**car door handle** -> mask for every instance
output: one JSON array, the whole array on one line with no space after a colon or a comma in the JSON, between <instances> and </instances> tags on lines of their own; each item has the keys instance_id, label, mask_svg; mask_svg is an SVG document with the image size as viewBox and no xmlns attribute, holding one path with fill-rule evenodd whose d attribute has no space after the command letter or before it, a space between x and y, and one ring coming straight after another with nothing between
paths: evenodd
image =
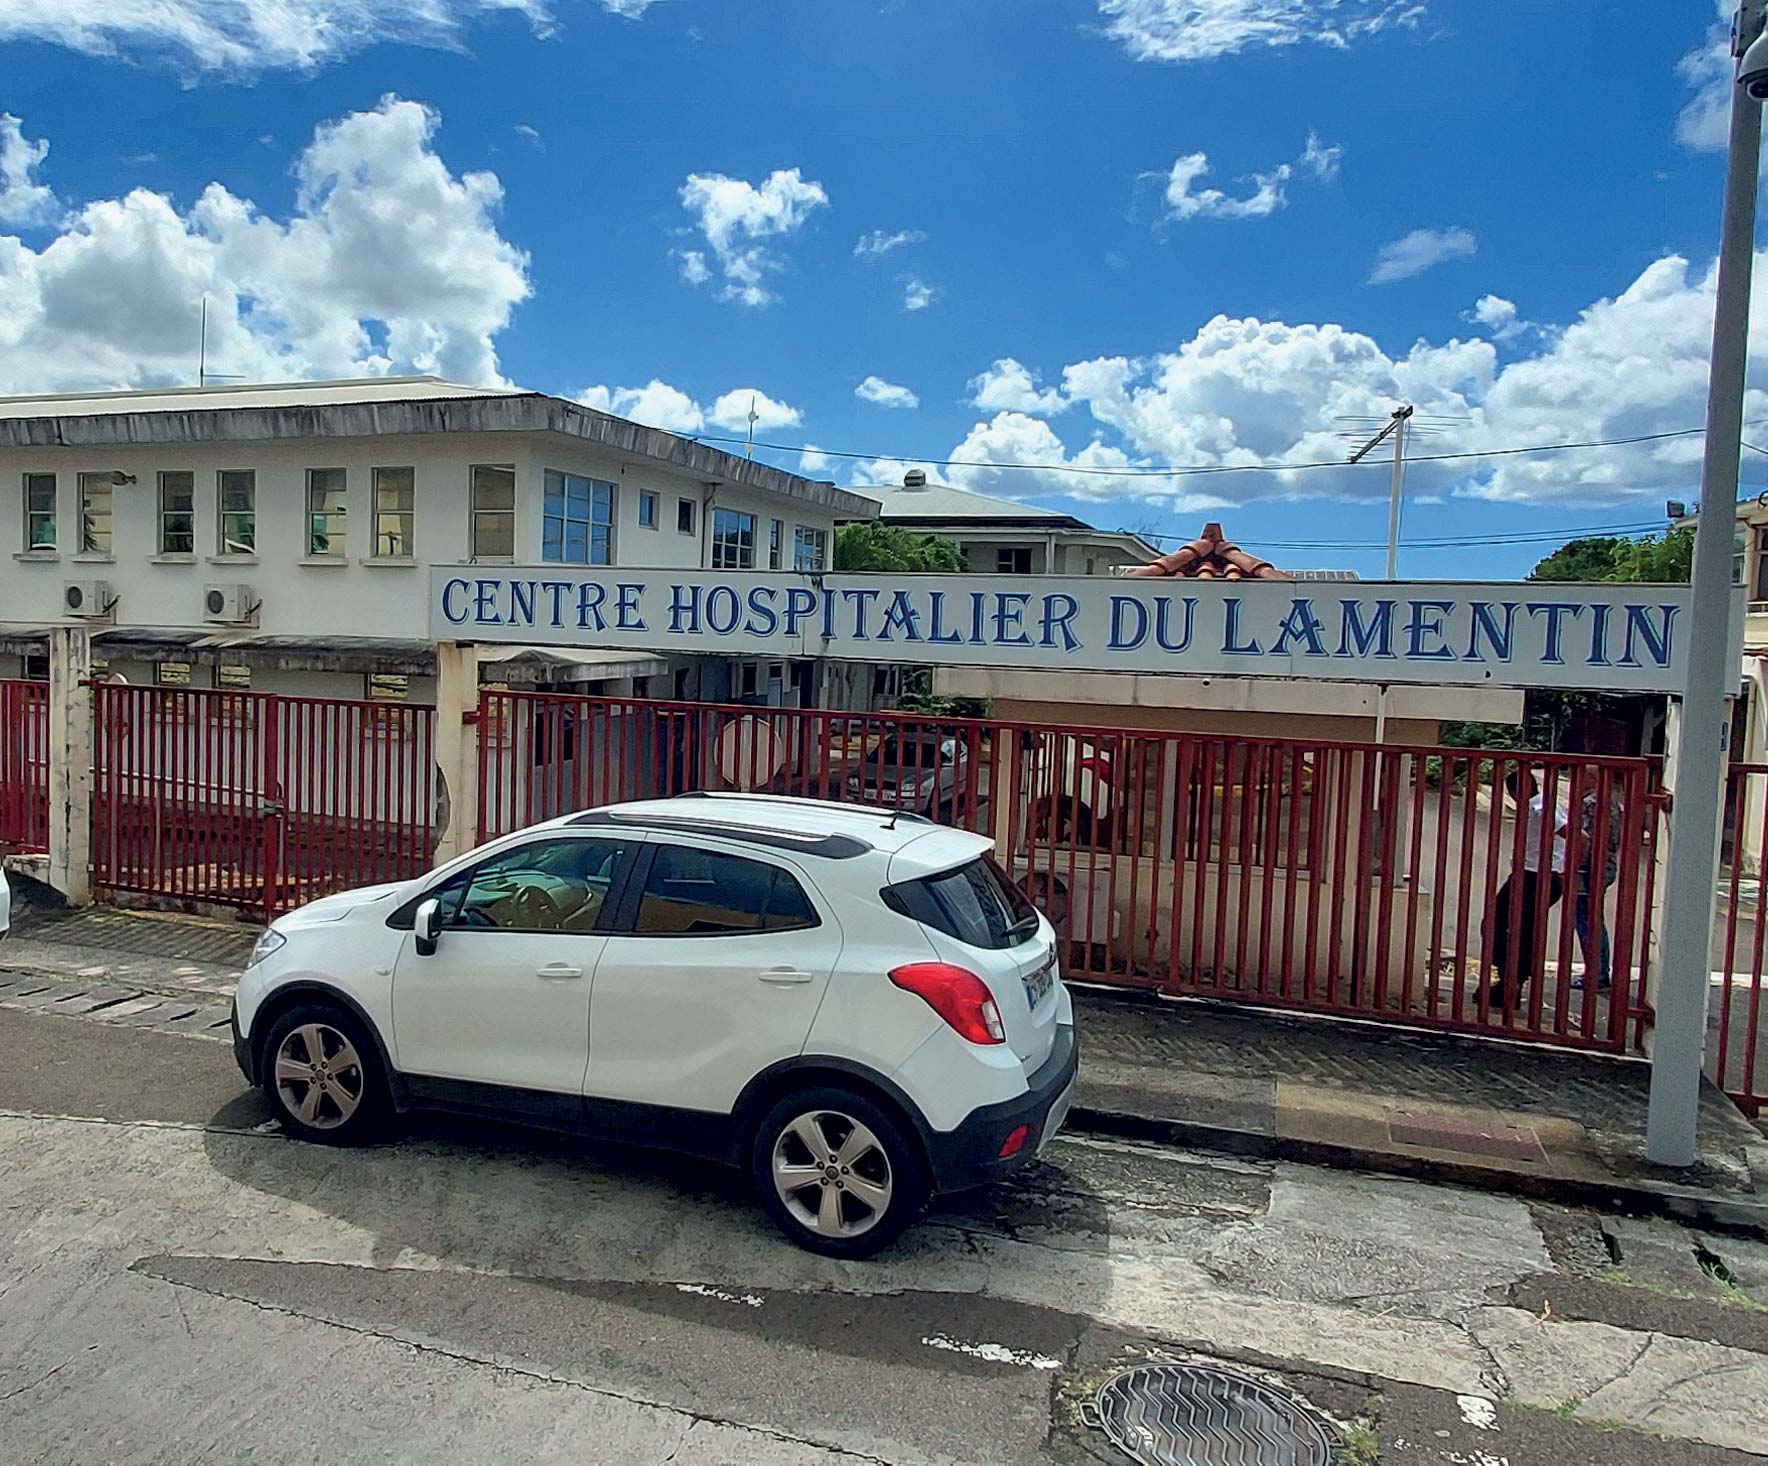
<instances>
[{"instance_id":1,"label":"car door handle","mask_svg":"<svg viewBox=\"0 0 1768 1466\"><path fill-rule=\"evenodd\" d=\"M811 982L815 975L808 971L786 967L777 967L764 970L758 974L760 980L766 983L780 985L802 984Z\"/></svg>"},{"instance_id":2,"label":"car door handle","mask_svg":"<svg viewBox=\"0 0 1768 1466\"><path fill-rule=\"evenodd\" d=\"M583 977L583 967L559 963L550 963L536 969L536 976L546 979L574 979Z\"/></svg>"}]
</instances>

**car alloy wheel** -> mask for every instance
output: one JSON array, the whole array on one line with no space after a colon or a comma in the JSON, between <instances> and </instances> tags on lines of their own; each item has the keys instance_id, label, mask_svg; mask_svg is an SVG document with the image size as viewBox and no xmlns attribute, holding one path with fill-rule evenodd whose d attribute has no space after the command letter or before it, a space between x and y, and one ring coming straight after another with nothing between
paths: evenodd
<instances>
[{"instance_id":1,"label":"car alloy wheel","mask_svg":"<svg viewBox=\"0 0 1768 1466\"><path fill-rule=\"evenodd\" d=\"M274 1071L277 1092L288 1113L313 1129L328 1130L344 1125L357 1113L364 1095L367 1074L351 1038L324 1022L312 1021L290 1030L275 1052Z\"/></svg>"},{"instance_id":2,"label":"car alloy wheel","mask_svg":"<svg viewBox=\"0 0 1768 1466\"><path fill-rule=\"evenodd\" d=\"M830 1239L852 1239L868 1233L883 1220L890 1208L895 1185L892 1168L883 1144L872 1130L851 1116L832 1110L812 1110L798 1116L779 1133L772 1150L771 1171L776 1193L789 1214L804 1228Z\"/></svg>"}]
</instances>

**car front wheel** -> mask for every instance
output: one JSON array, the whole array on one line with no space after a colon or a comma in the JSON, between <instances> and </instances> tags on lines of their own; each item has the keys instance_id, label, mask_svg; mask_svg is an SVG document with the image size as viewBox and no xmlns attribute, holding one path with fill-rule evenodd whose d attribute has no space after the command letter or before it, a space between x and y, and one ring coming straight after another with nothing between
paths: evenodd
<instances>
[{"instance_id":1,"label":"car front wheel","mask_svg":"<svg viewBox=\"0 0 1768 1466\"><path fill-rule=\"evenodd\" d=\"M812 1251L843 1258L865 1258L888 1246L919 1214L928 1196L924 1165L900 1122L884 1108L859 1093L832 1088L800 1090L775 1103L758 1127L752 1149L753 1178L760 1202L788 1238Z\"/></svg>"},{"instance_id":2,"label":"car front wheel","mask_svg":"<svg viewBox=\"0 0 1768 1466\"><path fill-rule=\"evenodd\" d=\"M385 1079L373 1041L358 1019L328 1004L302 1004L282 1016L274 1023L263 1050L262 1087L273 1113L286 1130L300 1138L330 1145L356 1145L377 1137L389 1111Z\"/></svg>"}]
</instances>

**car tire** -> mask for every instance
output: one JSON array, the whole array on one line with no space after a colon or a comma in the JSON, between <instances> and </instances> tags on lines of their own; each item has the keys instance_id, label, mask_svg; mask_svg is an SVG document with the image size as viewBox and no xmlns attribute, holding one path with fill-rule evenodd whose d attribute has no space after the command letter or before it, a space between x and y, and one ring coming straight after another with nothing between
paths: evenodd
<instances>
[{"instance_id":1,"label":"car tire","mask_svg":"<svg viewBox=\"0 0 1768 1466\"><path fill-rule=\"evenodd\" d=\"M265 1041L261 1058L261 1087L274 1118L292 1135L312 1142L337 1146L362 1145L380 1137L392 1110L386 1077L375 1040L361 1021L341 1007L322 1002L299 1003L275 1021Z\"/></svg>"},{"instance_id":2,"label":"car tire","mask_svg":"<svg viewBox=\"0 0 1768 1466\"><path fill-rule=\"evenodd\" d=\"M854 1090L818 1086L788 1093L769 1109L755 1130L751 1147L751 1174L760 1204L787 1237L808 1250L839 1258L866 1259L889 1245L922 1213L929 1189L924 1162L905 1125L886 1108Z\"/></svg>"}]
</instances>

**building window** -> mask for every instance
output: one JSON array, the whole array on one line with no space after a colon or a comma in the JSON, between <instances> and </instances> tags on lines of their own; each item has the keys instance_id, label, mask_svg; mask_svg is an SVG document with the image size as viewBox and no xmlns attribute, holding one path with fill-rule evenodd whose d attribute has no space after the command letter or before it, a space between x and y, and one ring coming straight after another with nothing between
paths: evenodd
<instances>
[{"instance_id":1,"label":"building window","mask_svg":"<svg viewBox=\"0 0 1768 1466\"><path fill-rule=\"evenodd\" d=\"M368 674L366 681L366 693L368 700L406 702L409 692L409 678L402 674L382 674Z\"/></svg>"},{"instance_id":2,"label":"building window","mask_svg":"<svg viewBox=\"0 0 1768 1466\"><path fill-rule=\"evenodd\" d=\"M168 471L159 473L159 533L158 546L160 554L191 554L194 550L194 474L189 471Z\"/></svg>"},{"instance_id":3,"label":"building window","mask_svg":"<svg viewBox=\"0 0 1768 1466\"><path fill-rule=\"evenodd\" d=\"M678 531L685 534L693 534L695 530L695 501L686 497L678 499L677 514L677 523Z\"/></svg>"},{"instance_id":4,"label":"building window","mask_svg":"<svg viewBox=\"0 0 1768 1466\"><path fill-rule=\"evenodd\" d=\"M721 508L714 511L712 531L712 568L732 570L752 569L754 565L755 515Z\"/></svg>"},{"instance_id":5,"label":"building window","mask_svg":"<svg viewBox=\"0 0 1768 1466\"><path fill-rule=\"evenodd\" d=\"M774 570L782 569L783 562L784 522L774 518L770 523L769 546L769 569Z\"/></svg>"},{"instance_id":6,"label":"building window","mask_svg":"<svg viewBox=\"0 0 1768 1466\"><path fill-rule=\"evenodd\" d=\"M565 563L604 565L610 564L614 485L550 469L545 472L542 549L542 560Z\"/></svg>"},{"instance_id":7,"label":"building window","mask_svg":"<svg viewBox=\"0 0 1768 1466\"><path fill-rule=\"evenodd\" d=\"M221 555L255 553L255 470L222 470L217 476L219 530L218 551Z\"/></svg>"},{"instance_id":8,"label":"building window","mask_svg":"<svg viewBox=\"0 0 1768 1466\"><path fill-rule=\"evenodd\" d=\"M1741 530L1734 533L1732 573L1732 584L1742 586L1745 582L1745 565L1747 557L1748 541L1747 533Z\"/></svg>"},{"instance_id":9,"label":"building window","mask_svg":"<svg viewBox=\"0 0 1768 1466\"><path fill-rule=\"evenodd\" d=\"M997 573L1003 574L1026 575L1031 573L1031 549L1027 547L997 549L996 566Z\"/></svg>"},{"instance_id":10,"label":"building window","mask_svg":"<svg viewBox=\"0 0 1768 1466\"><path fill-rule=\"evenodd\" d=\"M642 527L655 529L659 527L659 495L651 491L641 491L638 504L638 524Z\"/></svg>"},{"instance_id":11,"label":"building window","mask_svg":"<svg viewBox=\"0 0 1768 1466\"><path fill-rule=\"evenodd\" d=\"M821 571L826 569L828 531L797 525L795 529L794 552L794 569L801 571Z\"/></svg>"},{"instance_id":12,"label":"building window","mask_svg":"<svg viewBox=\"0 0 1768 1466\"><path fill-rule=\"evenodd\" d=\"M513 558L515 550L515 471L513 465L476 465L470 471L471 522L470 527L470 553L473 558Z\"/></svg>"},{"instance_id":13,"label":"building window","mask_svg":"<svg viewBox=\"0 0 1768 1466\"><path fill-rule=\"evenodd\" d=\"M372 470L375 525L374 555L384 558L411 558L414 552L414 512L415 470L411 467L382 467Z\"/></svg>"},{"instance_id":14,"label":"building window","mask_svg":"<svg viewBox=\"0 0 1768 1466\"><path fill-rule=\"evenodd\" d=\"M167 661L156 663L156 684L163 686L190 686L192 682L192 665L186 662Z\"/></svg>"},{"instance_id":15,"label":"building window","mask_svg":"<svg viewBox=\"0 0 1768 1466\"><path fill-rule=\"evenodd\" d=\"M248 664L218 664L215 677L215 684L218 688L234 690L250 690L252 683L252 669Z\"/></svg>"},{"instance_id":16,"label":"building window","mask_svg":"<svg viewBox=\"0 0 1768 1466\"><path fill-rule=\"evenodd\" d=\"M312 557L343 557L346 552L346 471L342 468L308 469L307 476L307 504L309 521L307 554Z\"/></svg>"},{"instance_id":17,"label":"building window","mask_svg":"<svg viewBox=\"0 0 1768 1466\"><path fill-rule=\"evenodd\" d=\"M27 550L53 550L56 546L56 476L51 473L26 473L23 479L23 490L25 521L25 546Z\"/></svg>"},{"instance_id":18,"label":"building window","mask_svg":"<svg viewBox=\"0 0 1768 1466\"><path fill-rule=\"evenodd\" d=\"M81 522L80 550L85 553L110 555L112 544L112 511L113 475L110 471L98 472L84 472L79 475Z\"/></svg>"}]
</instances>

